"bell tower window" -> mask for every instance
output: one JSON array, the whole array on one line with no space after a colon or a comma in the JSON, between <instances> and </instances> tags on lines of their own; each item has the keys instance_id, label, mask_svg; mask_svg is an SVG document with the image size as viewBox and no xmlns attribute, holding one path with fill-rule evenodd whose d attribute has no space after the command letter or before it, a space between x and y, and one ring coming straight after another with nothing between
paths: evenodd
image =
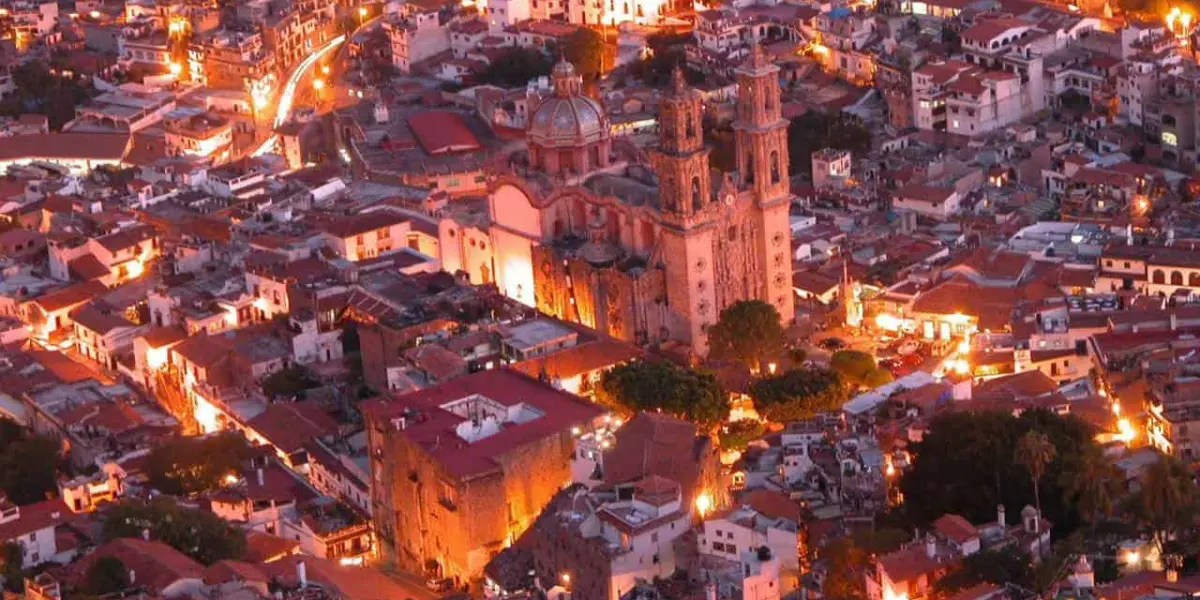
<instances>
[{"instance_id":1,"label":"bell tower window","mask_svg":"<svg viewBox=\"0 0 1200 600\"><path fill-rule=\"evenodd\" d=\"M686 136L688 140L694 139L696 135L696 129L693 117L689 116L686 119Z\"/></svg>"},{"instance_id":2,"label":"bell tower window","mask_svg":"<svg viewBox=\"0 0 1200 600\"><path fill-rule=\"evenodd\" d=\"M703 206L703 196L701 186L701 180L699 176L694 176L692 179L692 204L694 210L700 210Z\"/></svg>"},{"instance_id":3,"label":"bell tower window","mask_svg":"<svg viewBox=\"0 0 1200 600\"><path fill-rule=\"evenodd\" d=\"M781 179L779 160L779 155L778 151L772 151L771 156L771 183L778 184Z\"/></svg>"}]
</instances>

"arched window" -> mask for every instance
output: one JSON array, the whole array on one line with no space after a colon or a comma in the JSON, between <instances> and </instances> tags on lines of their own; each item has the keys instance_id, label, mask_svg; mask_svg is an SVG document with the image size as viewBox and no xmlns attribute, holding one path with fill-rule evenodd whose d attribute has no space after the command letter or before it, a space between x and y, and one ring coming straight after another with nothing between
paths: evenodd
<instances>
[{"instance_id":1,"label":"arched window","mask_svg":"<svg viewBox=\"0 0 1200 600\"><path fill-rule=\"evenodd\" d=\"M553 237L556 239L561 238L565 232L565 228L563 220L561 218L554 220L553 227Z\"/></svg>"},{"instance_id":2,"label":"arched window","mask_svg":"<svg viewBox=\"0 0 1200 600\"><path fill-rule=\"evenodd\" d=\"M589 151L590 163L593 168L600 167L600 149L598 145L593 145Z\"/></svg>"},{"instance_id":3,"label":"arched window","mask_svg":"<svg viewBox=\"0 0 1200 600\"><path fill-rule=\"evenodd\" d=\"M781 175L779 161L779 155L778 151L772 151L770 156L771 172L771 184L778 184L781 179Z\"/></svg>"},{"instance_id":4,"label":"arched window","mask_svg":"<svg viewBox=\"0 0 1200 600\"><path fill-rule=\"evenodd\" d=\"M1164 271L1160 270L1155 270L1152 275L1152 282L1156 284L1165 284L1165 275Z\"/></svg>"},{"instance_id":5,"label":"arched window","mask_svg":"<svg viewBox=\"0 0 1200 600\"><path fill-rule=\"evenodd\" d=\"M480 269L480 277L482 285L488 285L492 283L491 279L491 275L490 268L485 264L481 264Z\"/></svg>"},{"instance_id":6,"label":"arched window","mask_svg":"<svg viewBox=\"0 0 1200 600\"><path fill-rule=\"evenodd\" d=\"M1182 286L1184 280L1182 272L1178 271L1173 271L1171 274L1171 285Z\"/></svg>"},{"instance_id":7,"label":"arched window","mask_svg":"<svg viewBox=\"0 0 1200 600\"><path fill-rule=\"evenodd\" d=\"M662 179L663 198L667 205L663 207L670 210L676 209L677 198L674 179L670 176L667 176Z\"/></svg>"},{"instance_id":8,"label":"arched window","mask_svg":"<svg viewBox=\"0 0 1200 600\"><path fill-rule=\"evenodd\" d=\"M693 210L701 210L703 206L703 193L701 187L701 180L699 176L693 176L691 184Z\"/></svg>"},{"instance_id":9,"label":"arched window","mask_svg":"<svg viewBox=\"0 0 1200 600\"><path fill-rule=\"evenodd\" d=\"M743 175L744 181L748 184L752 184L754 181L754 168L753 155L751 152L747 152L745 160L745 169Z\"/></svg>"},{"instance_id":10,"label":"arched window","mask_svg":"<svg viewBox=\"0 0 1200 600\"><path fill-rule=\"evenodd\" d=\"M696 127L693 118L689 117L686 117L686 138L690 140L696 136Z\"/></svg>"},{"instance_id":11,"label":"arched window","mask_svg":"<svg viewBox=\"0 0 1200 600\"><path fill-rule=\"evenodd\" d=\"M1189 277L1188 287L1200 287L1200 273L1192 272Z\"/></svg>"}]
</instances>

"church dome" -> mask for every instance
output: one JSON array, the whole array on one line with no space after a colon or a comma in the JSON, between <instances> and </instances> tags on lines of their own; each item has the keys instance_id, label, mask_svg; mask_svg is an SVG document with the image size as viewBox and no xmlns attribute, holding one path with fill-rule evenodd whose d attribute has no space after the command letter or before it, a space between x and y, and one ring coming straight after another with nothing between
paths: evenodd
<instances>
[{"instance_id":1,"label":"church dome","mask_svg":"<svg viewBox=\"0 0 1200 600\"><path fill-rule=\"evenodd\" d=\"M602 140L608 136L606 115L598 102L582 94L580 81L572 65L565 61L560 61L554 68L552 75L555 93L539 105L530 122L529 135L531 142L543 147L576 147Z\"/></svg>"}]
</instances>

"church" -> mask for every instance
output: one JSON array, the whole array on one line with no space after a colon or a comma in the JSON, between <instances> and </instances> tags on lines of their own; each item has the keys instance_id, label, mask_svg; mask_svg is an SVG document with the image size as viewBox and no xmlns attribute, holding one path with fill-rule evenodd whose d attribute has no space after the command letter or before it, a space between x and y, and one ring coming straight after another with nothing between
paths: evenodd
<instances>
[{"instance_id":1,"label":"church","mask_svg":"<svg viewBox=\"0 0 1200 600\"><path fill-rule=\"evenodd\" d=\"M707 353L706 331L723 309L740 300L759 299L775 305L786 325L795 316L791 278L787 122L781 115L778 69L755 46L747 61L737 69L738 96L734 124L738 172L720 173L711 168L702 130L703 99L676 70L660 101L658 144L646 151L612 135L603 106L583 93L581 80L569 62L559 62L552 72L553 94L537 105L527 132L528 150L510 160L505 173L494 178L488 198L488 261L471 278L493 281L505 295L556 317L588 326L613 337L641 344L673 340L689 344L697 355Z\"/></svg>"}]
</instances>

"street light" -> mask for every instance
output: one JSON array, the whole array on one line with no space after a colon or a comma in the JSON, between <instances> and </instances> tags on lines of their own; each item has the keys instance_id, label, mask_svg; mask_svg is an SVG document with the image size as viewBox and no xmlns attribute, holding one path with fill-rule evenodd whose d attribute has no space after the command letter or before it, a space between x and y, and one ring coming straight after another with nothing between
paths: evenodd
<instances>
[{"instance_id":1,"label":"street light","mask_svg":"<svg viewBox=\"0 0 1200 600\"><path fill-rule=\"evenodd\" d=\"M181 74L182 70L182 66L177 62L170 62L169 67L170 73L177 76Z\"/></svg>"},{"instance_id":2,"label":"street light","mask_svg":"<svg viewBox=\"0 0 1200 600\"><path fill-rule=\"evenodd\" d=\"M366 7L359 7L358 12L360 19L364 19L367 15L368 11Z\"/></svg>"},{"instance_id":3,"label":"street light","mask_svg":"<svg viewBox=\"0 0 1200 600\"><path fill-rule=\"evenodd\" d=\"M328 65L323 65L321 69L323 74L329 75L330 71L330 66Z\"/></svg>"},{"instance_id":4,"label":"street light","mask_svg":"<svg viewBox=\"0 0 1200 600\"><path fill-rule=\"evenodd\" d=\"M325 80L318 78L313 81L313 87L318 91L324 90L325 85Z\"/></svg>"}]
</instances>

